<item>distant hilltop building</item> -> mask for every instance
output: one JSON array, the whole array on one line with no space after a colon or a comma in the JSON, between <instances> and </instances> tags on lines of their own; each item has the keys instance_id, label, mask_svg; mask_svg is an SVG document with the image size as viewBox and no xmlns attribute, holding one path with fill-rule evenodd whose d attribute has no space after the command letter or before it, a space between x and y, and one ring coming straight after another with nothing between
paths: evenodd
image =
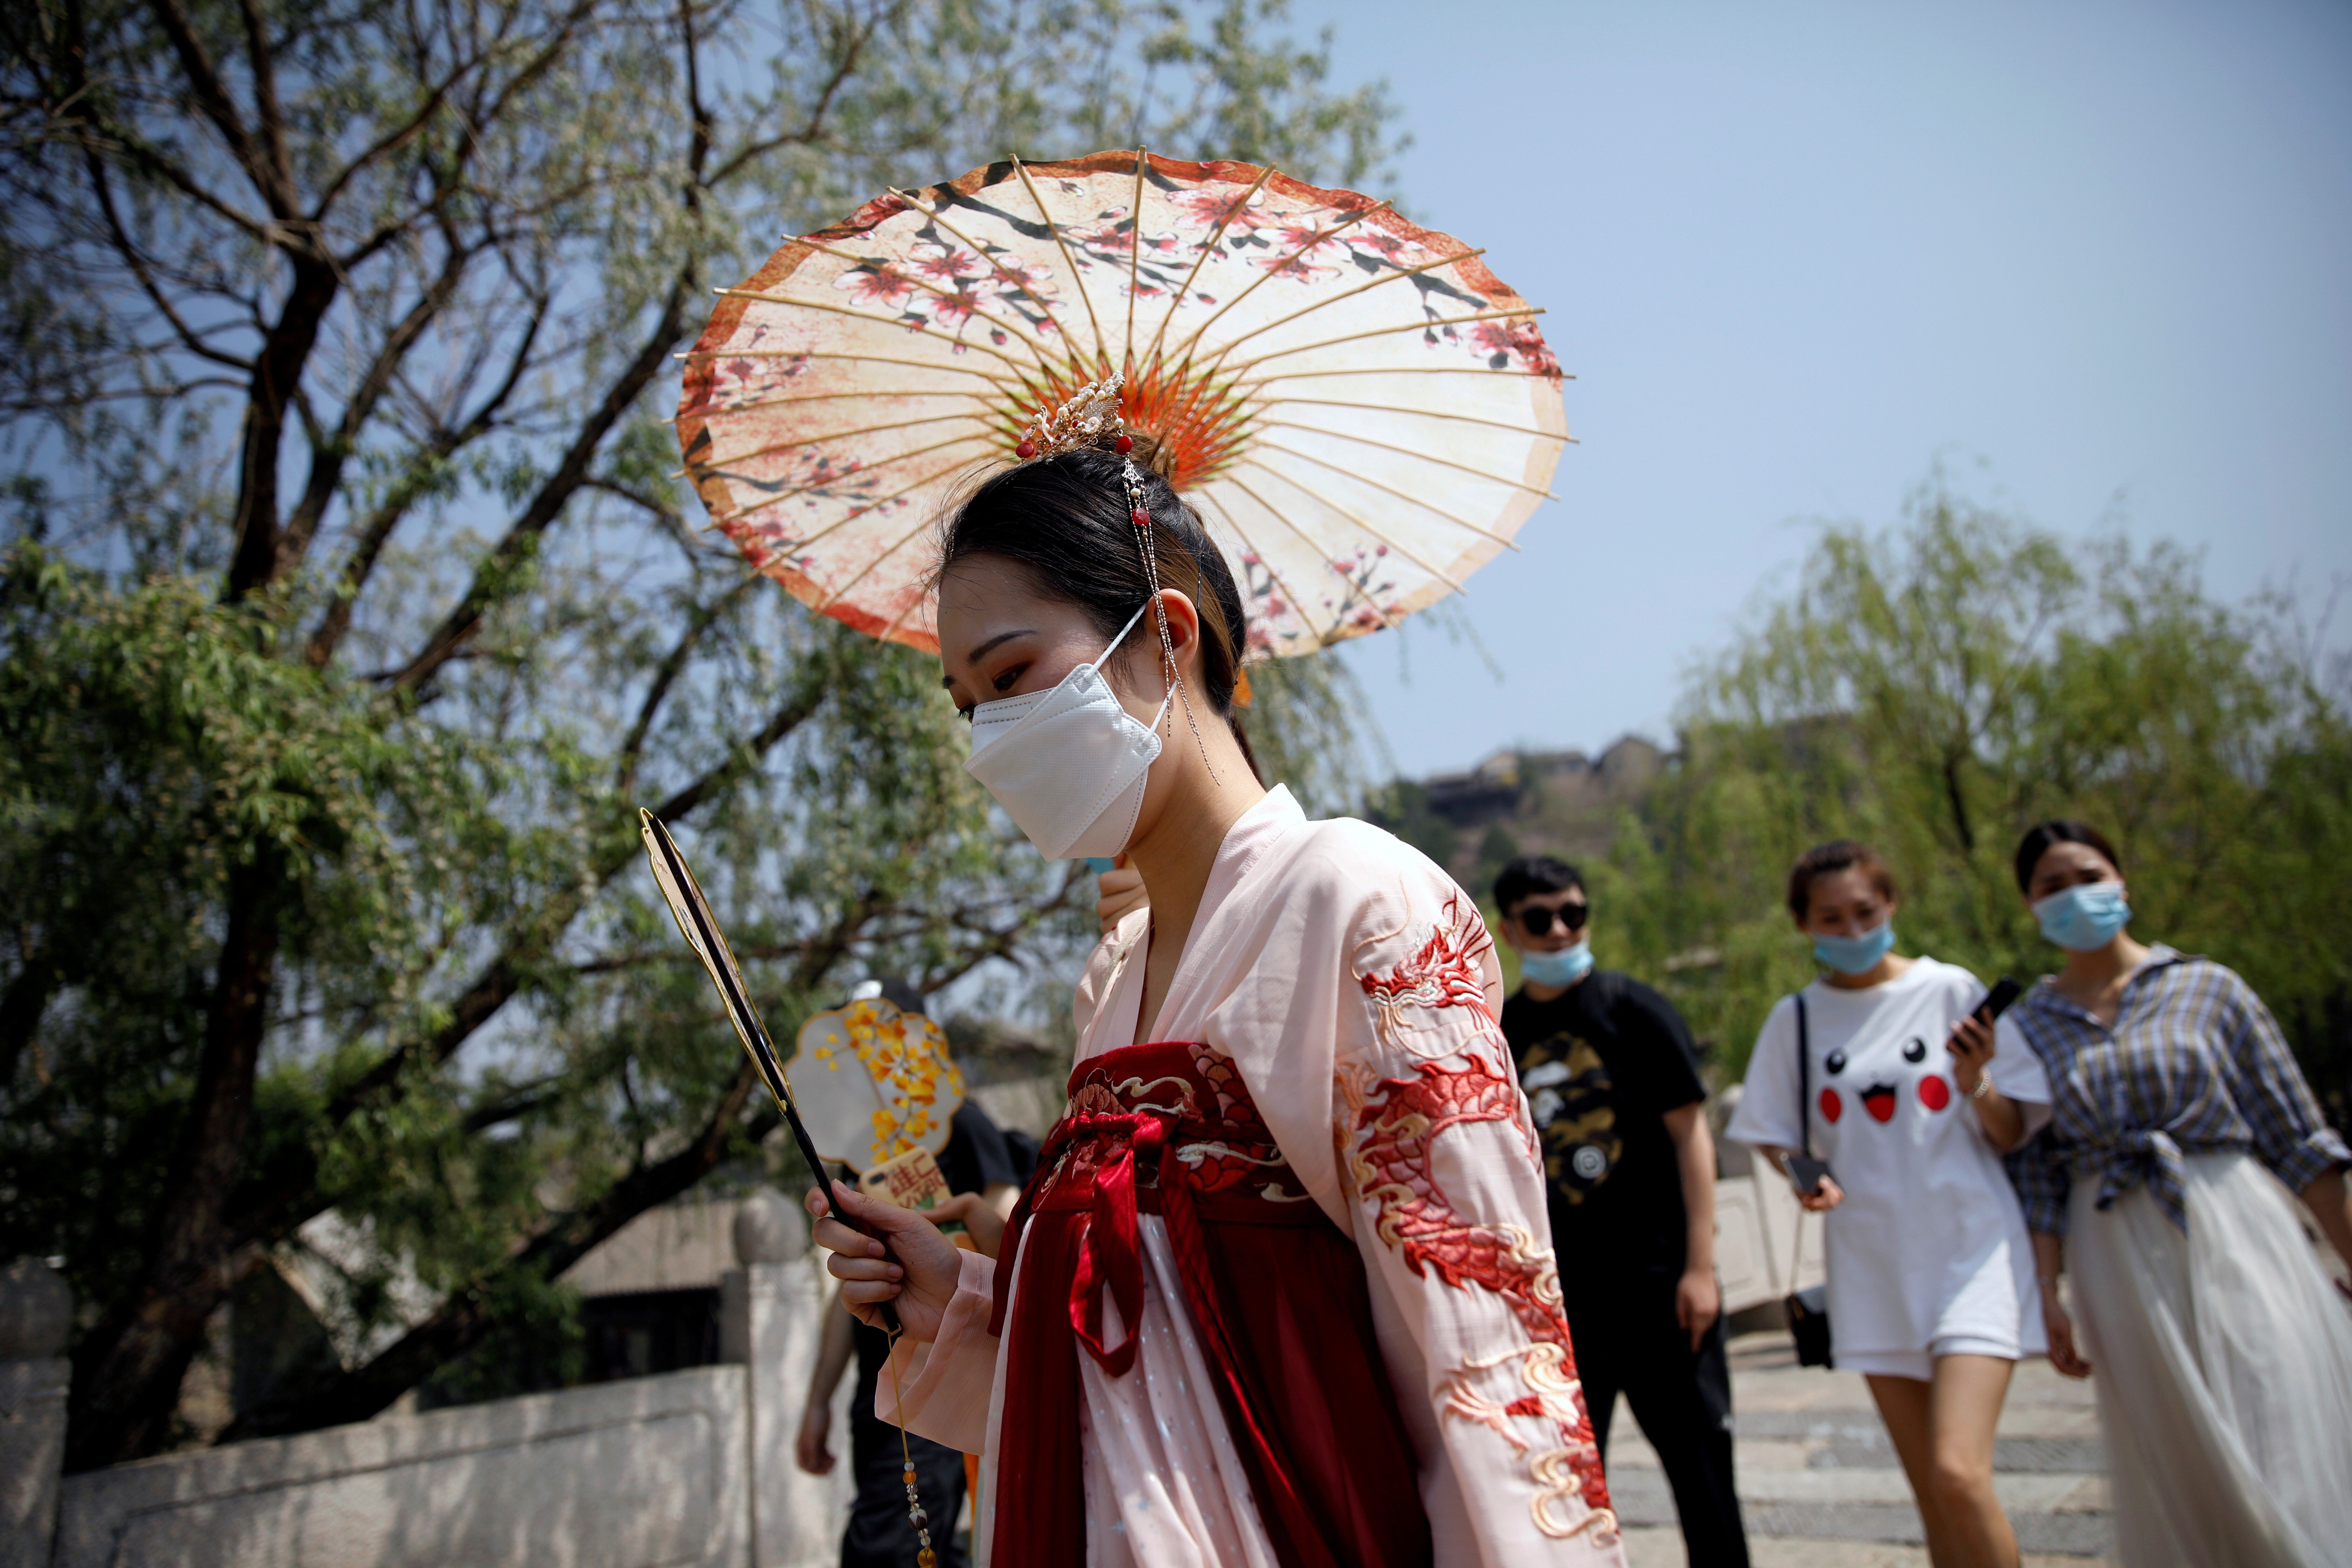
<instances>
[{"instance_id":1,"label":"distant hilltop building","mask_svg":"<svg viewBox=\"0 0 2352 1568\"><path fill-rule=\"evenodd\" d=\"M1372 815L1377 821L1428 855L1470 889L1482 895L1501 864L1522 853L1548 853L1571 859L1598 858L1606 850L1624 813L1637 809L1670 759L1667 752L1642 737L1628 734L1592 758L1581 751L1542 752L1496 751L1465 772L1393 783Z\"/></svg>"}]
</instances>

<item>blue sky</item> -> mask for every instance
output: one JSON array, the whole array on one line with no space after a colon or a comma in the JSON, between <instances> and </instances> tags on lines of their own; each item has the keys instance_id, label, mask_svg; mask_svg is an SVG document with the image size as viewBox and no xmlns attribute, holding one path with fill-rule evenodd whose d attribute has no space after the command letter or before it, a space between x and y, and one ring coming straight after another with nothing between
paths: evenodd
<instances>
[{"instance_id":1,"label":"blue sky","mask_svg":"<svg viewBox=\"0 0 2352 1568\"><path fill-rule=\"evenodd\" d=\"M1471 647L1426 629L1362 640L1349 651L1398 766L1410 774L1465 766L1500 744L1595 749L1630 730L1665 739L1689 662L1724 644L1758 593L1787 588L1821 519L1886 524L1937 459L2038 524L2074 536L2110 525L2202 548L2209 588L2231 599L2294 575L2315 606L2333 577L2352 578L2352 7L2304 3L1759 5L1664 3L1433 7L1385 0L1297 0L1299 30L1336 27L1335 80L1388 78L1413 137L1398 189L1415 217L1486 247L1495 270L1538 305L1565 367L1571 447L1523 545L1472 581L1466 618L1507 673L1499 684Z\"/></svg>"}]
</instances>

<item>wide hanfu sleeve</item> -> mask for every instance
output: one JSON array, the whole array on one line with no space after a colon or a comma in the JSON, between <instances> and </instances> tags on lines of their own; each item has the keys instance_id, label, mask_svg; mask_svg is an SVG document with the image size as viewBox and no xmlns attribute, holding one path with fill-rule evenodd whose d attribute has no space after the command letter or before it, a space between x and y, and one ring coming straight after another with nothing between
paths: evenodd
<instances>
[{"instance_id":1,"label":"wide hanfu sleeve","mask_svg":"<svg viewBox=\"0 0 2352 1568\"><path fill-rule=\"evenodd\" d=\"M960 1277L935 1342L927 1343L902 1337L895 1344L876 1389L875 1414L883 1422L896 1425L903 1415L906 1430L968 1454L984 1451L1000 1339L990 1331L997 1262L972 1251L960 1256Z\"/></svg>"},{"instance_id":2,"label":"wide hanfu sleeve","mask_svg":"<svg viewBox=\"0 0 2352 1568\"><path fill-rule=\"evenodd\" d=\"M1489 935L1468 897L1425 862L1401 871L1395 895L1365 899L1353 920L1335 1045L1335 1146L1390 1376L1421 1455L1422 1491L1442 1562L1486 1564L1622 1563L1622 1547L1579 1382L1551 1246L1537 1135L1496 1017L1501 982Z\"/></svg>"}]
</instances>

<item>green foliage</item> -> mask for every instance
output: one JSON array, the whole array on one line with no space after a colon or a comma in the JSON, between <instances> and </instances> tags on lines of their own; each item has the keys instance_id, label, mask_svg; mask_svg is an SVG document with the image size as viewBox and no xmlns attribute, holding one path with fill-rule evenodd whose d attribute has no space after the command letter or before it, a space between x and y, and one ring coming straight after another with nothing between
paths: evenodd
<instances>
[{"instance_id":1,"label":"green foliage","mask_svg":"<svg viewBox=\"0 0 2352 1568\"><path fill-rule=\"evenodd\" d=\"M2321 1085L2341 1097L2347 1084L2326 1057L2326 1005L2352 989L2352 889L2324 868L2352 854L2352 738L2344 685L2295 635L2294 605L2268 600L2234 609L2205 596L2192 560L2163 544L2136 549L2118 538L2074 547L1954 494L1937 476L1915 498L1906 527L1886 535L1838 528L1824 532L1790 597L1773 605L1698 681L1682 722L1681 754L1592 872L1612 961L1660 977L1735 1078L1771 1000L1811 977L1809 950L1783 908L1787 867L1812 843L1850 836L1879 847L1901 883L1900 949L2026 980L2054 966L2013 884L2011 857L2024 827L2055 815L2098 824L2125 854L2138 935L2212 955L2241 970L2296 1033Z\"/></svg>"},{"instance_id":2,"label":"green foliage","mask_svg":"<svg viewBox=\"0 0 2352 1568\"><path fill-rule=\"evenodd\" d=\"M12 552L0 605L0 880L13 890L15 936L0 1059L10 1114L0 1129L0 1178L11 1241L66 1252L86 1290L117 1289L136 1271L149 1205L203 1035L221 910L231 881L268 856L287 869L274 897L289 975L278 1045L256 1088L257 1147L299 1138L338 1068L323 1021L359 1033L422 1027L432 1010L416 972L452 923L479 917L509 885L502 871L525 846L500 818L513 775L489 746L375 710L373 695L341 678L273 658L274 626L267 607L225 605L189 577L118 586L35 545Z\"/></svg>"},{"instance_id":3,"label":"green foliage","mask_svg":"<svg viewBox=\"0 0 2352 1568\"><path fill-rule=\"evenodd\" d=\"M1451 863L1458 847L1458 829L1430 805L1426 789L1417 782L1399 778L1371 795L1364 812L1368 819L1391 832L1442 867Z\"/></svg>"},{"instance_id":4,"label":"green foliage","mask_svg":"<svg viewBox=\"0 0 2352 1568\"><path fill-rule=\"evenodd\" d=\"M1264 779L1287 784L1309 816L1320 817L1347 813L1365 795L1365 782L1361 742L1370 727L1363 719L1364 697L1351 672L1334 652L1328 650L1309 655L1264 661L1248 667L1250 702L1239 711Z\"/></svg>"}]
</instances>

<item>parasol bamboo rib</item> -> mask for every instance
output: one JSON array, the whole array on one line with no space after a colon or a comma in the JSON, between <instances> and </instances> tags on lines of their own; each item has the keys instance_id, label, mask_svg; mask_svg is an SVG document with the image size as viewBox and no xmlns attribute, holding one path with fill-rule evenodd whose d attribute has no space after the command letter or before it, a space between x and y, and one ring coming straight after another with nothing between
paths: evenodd
<instances>
[{"instance_id":1,"label":"parasol bamboo rib","mask_svg":"<svg viewBox=\"0 0 2352 1568\"><path fill-rule=\"evenodd\" d=\"M1235 468L1250 467L1295 489L1358 527L1457 593L1467 593L1462 583L1327 496L1309 490L1297 479L1252 458L1244 458L1234 464Z\"/></svg>"},{"instance_id":2,"label":"parasol bamboo rib","mask_svg":"<svg viewBox=\"0 0 2352 1568\"><path fill-rule=\"evenodd\" d=\"M957 348L978 350L1014 369L1022 368L1023 363L989 344L968 341L957 335L941 332L926 323L911 323L901 318L879 316L866 312L851 310L825 300L794 298L743 289L718 289L713 291L723 296L747 299L775 305L814 310L901 330L914 334L937 338Z\"/></svg>"},{"instance_id":3,"label":"parasol bamboo rib","mask_svg":"<svg viewBox=\"0 0 2352 1568\"><path fill-rule=\"evenodd\" d=\"M1320 553L1323 549L1298 523L1241 479L1229 474L1223 479L1248 497L1296 535L1311 549ZM1367 603L1385 626L1394 626L1394 621L1378 603L1368 598ZM1306 605L1294 595L1294 603L1300 612L1302 618L1306 617ZM1343 620L1336 616L1330 628L1336 631ZM1267 562L1265 552L1259 552L1261 563ZM1323 634L1318 634L1318 642L1323 641Z\"/></svg>"},{"instance_id":4,"label":"parasol bamboo rib","mask_svg":"<svg viewBox=\"0 0 2352 1568\"><path fill-rule=\"evenodd\" d=\"M821 614L877 569L882 563L933 526L934 519L929 514L921 515L915 525L887 549L873 556L859 571L827 593L824 599L811 605L812 609Z\"/></svg>"},{"instance_id":5,"label":"parasol bamboo rib","mask_svg":"<svg viewBox=\"0 0 2352 1568\"><path fill-rule=\"evenodd\" d=\"M899 398L961 398L992 409L994 405L980 393L964 390L919 391L909 389L884 388L794 395L762 398L717 408L709 405L688 412L707 416L714 413L735 414L752 409L773 407L794 404L856 398L864 399ZM661 423L673 424L686 414L670 415Z\"/></svg>"},{"instance_id":6,"label":"parasol bamboo rib","mask_svg":"<svg viewBox=\"0 0 2352 1568\"><path fill-rule=\"evenodd\" d=\"M1162 317L1149 356L1151 363L1157 363L1165 343L1169 325L1210 256L1218 253L1217 248L1234 216L1245 209L1250 202L1275 174L1276 169L1270 164L1261 170L1257 177L1240 197L1232 202L1208 237L1197 247L1194 262L1172 297L1170 309Z\"/></svg>"},{"instance_id":7,"label":"parasol bamboo rib","mask_svg":"<svg viewBox=\"0 0 2352 1568\"><path fill-rule=\"evenodd\" d=\"M1061 357L1075 371L1078 368L1075 351L1067 331L1060 322L1050 303L1033 289L1024 277L997 260L982 244L950 221L939 208L925 204L911 193L900 191L893 187L890 193L908 202L929 219L971 248L974 253L991 265L998 275L1009 280L1035 303L1053 327L1055 334L1065 347Z\"/></svg>"},{"instance_id":8,"label":"parasol bamboo rib","mask_svg":"<svg viewBox=\"0 0 2352 1568\"><path fill-rule=\"evenodd\" d=\"M1126 326L1123 370L1131 374L1134 370L1134 322L1136 301L1139 294L1140 253L1143 238L1141 209L1147 164L1147 150L1139 145L1136 152L1135 184L1129 216L1130 281Z\"/></svg>"},{"instance_id":9,"label":"parasol bamboo rib","mask_svg":"<svg viewBox=\"0 0 2352 1568\"><path fill-rule=\"evenodd\" d=\"M1357 471L1275 441L1262 440L1255 445L1258 449L1283 453L1309 462L1348 479L1374 488L1450 522L1503 544L1515 551L1521 550L1515 540L1462 518L1423 498L1415 497Z\"/></svg>"},{"instance_id":10,"label":"parasol bamboo rib","mask_svg":"<svg viewBox=\"0 0 2352 1568\"><path fill-rule=\"evenodd\" d=\"M1289 428L1346 440L1444 466L1491 482L1504 485L1556 500L1559 499L1557 495L1522 481L1489 473L1427 453L1370 437L1291 421L1269 419L1265 422L1265 427Z\"/></svg>"},{"instance_id":11,"label":"parasol bamboo rib","mask_svg":"<svg viewBox=\"0 0 2352 1568\"><path fill-rule=\"evenodd\" d=\"M710 527L739 520L751 513L814 490L820 490L839 482L842 475L831 479L814 481L743 506L712 521ZM971 442L988 440L988 435L961 436L927 447L893 454L864 465L854 472L859 474L870 474L894 463Z\"/></svg>"},{"instance_id":12,"label":"parasol bamboo rib","mask_svg":"<svg viewBox=\"0 0 2352 1568\"><path fill-rule=\"evenodd\" d=\"M1024 163L1015 155L1010 160L1067 266L1072 285L1085 305L1095 340L1095 357L1099 366L1105 356L1105 340L1090 294L1085 288L1083 276L1062 235L1061 227L1044 203Z\"/></svg>"},{"instance_id":13,"label":"parasol bamboo rib","mask_svg":"<svg viewBox=\"0 0 2352 1568\"><path fill-rule=\"evenodd\" d=\"M1315 311L1328 308L1389 283L1407 279L1484 254L1484 247L1470 249L1381 275L1353 288L1312 302L1278 319L1255 326L1222 344L1204 362L1211 366L1217 366L1237 345Z\"/></svg>"},{"instance_id":14,"label":"parasol bamboo rib","mask_svg":"<svg viewBox=\"0 0 2352 1568\"><path fill-rule=\"evenodd\" d=\"M1202 337L1224 313L1241 304L1259 287L1286 270L1290 263L1355 224L1391 205L1385 198L1362 209L1327 230L1316 230L1312 237L1285 257L1278 265L1265 268L1198 326L1176 351L1180 363L1189 365Z\"/></svg>"},{"instance_id":15,"label":"parasol bamboo rib","mask_svg":"<svg viewBox=\"0 0 2352 1568\"><path fill-rule=\"evenodd\" d=\"M967 420L985 425L987 421L981 416L964 412L895 422L775 442L745 452L705 458L691 468L683 468L669 475L673 479L686 477L688 473L729 467L780 451L791 450L867 435L957 420Z\"/></svg>"},{"instance_id":16,"label":"parasol bamboo rib","mask_svg":"<svg viewBox=\"0 0 2352 1568\"><path fill-rule=\"evenodd\" d=\"M1046 347L1017 312L1008 317L975 308L971 314L993 323L1007 327L1028 342L1043 356ZM961 302L970 298L903 271L897 275L910 285L924 289L943 300ZM861 266L867 265L868 259L804 238L802 242L819 253Z\"/></svg>"},{"instance_id":17,"label":"parasol bamboo rib","mask_svg":"<svg viewBox=\"0 0 2352 1568\"><path fill-rule=\"evenodd\" d=\"M1509 424L1480 416L1427 408L1401 409L1392 405L1294 396L1284 398L1284 403L1290 405L1319 406L1369 411L1414 418L1428 417L1475 424L1520 435L1565 442L1569 437L1548 431Z\"/></svg>"},{"instance_id":18,"label":"parasol bamboo rib","mask_svg":"<svg viewBox=\"0 0 2352 1568\"><path fill-rule=\"evenodd\" d=\"M1456 317L1435 317L1384 327L1363 330L1323 341L1270 352L1226 368L1226 374L1238 377L1272 360L1377 337L1493 320L1528 318L1548 313L1538 307L1482 312Z\"/></svg>"},{"instance_id":19,"label":"parasol bamboo rib","mask_svg":"<svg viewBox=\"0 0 2352 1568\"><path fill-rule=\"evenodd\" d=\"M1552 372L1495 367L1488 365L1430 365L1413 366L1350 367L1290 373L1276 373L1245 384L1252 393L1275 382L1318 377L1419 374L1464 374L1517 377L1551 377ZM1563 379L1575 379L1563 374Z\"/></svg>"},{"instance_id":20,"label":"parasol bamboo rib","mask_svg":"<svg viewBox=\"0 0 2352 1568\"><path fill-rule=\"evenodd\" d=\"M916 360L858 353L814 350L732 348L718 350L700 350L675 353L671 358L683 362L719 359L792 359L829 360L894 364L932 372L959 374L982 378L997 386L1011 385L990 373L944 362Z\"/></svg>"},{"instance_id":21,"label":"parasol bamboo rib","mask_svg":"<svg viewBox=\"0 0 2352 1568\"><path fill-rule=\"evenodd\" d=\"M1326 633L1316 631L1306 604L1276 568L1267 553L1255 543L1231 507L1214 496L1213 486L1190 498L1197 506L1213 500L1225 526L1266 573L1269 579L1287 597L1318 646L1327 646ZM1297 526L1276 513L1276 519L1312 548L1318 548ZM1253 494L1262 507L1265 504ZM1239 487L1248 495L1246 487ZM1334 620L1332 629L1339 624Z\"/></svg>"},{"instance_id":22,"label":"parasol bamboo rib","mask_svg":"<svg viewBox=\"0 0 2352 1568\"><path fill-rule=\"evenodd\" d=\"M879 636L879 640L887 642L919 611L933 597L932 591L927 590L914 595L898 613L885 627Z\"/></svg>"},{"instance_id":23,"label":"parasol bamboo rib","mask_svg":"<svg viewBox=\"0 0 2352 1568\"><path fill-rule=\"evenodd\" d=\"M931 372L958 374L980 379L999 391L1009 394L1021 391L1019 384L995 374L962 365L862 353L819 351L748 350L697 351L674 354L673 359L685 362L719 359L800 359L852 362L889 364Z\"/></svg>"},{"instance_id":24,"label":"parasol bamboo rib","mask_svg":"<svg viewBox=\"0 0 2352 1568\"><path fill-rule=\"evenodd\" d=\"M776 555L791 555L793 550L805 550L814 543L878 508L929 484L936 484L962 467L962 463L950 463L944 468L938 468L884 496L879 496L841 515L804 538L794 538L776 543ZM734 516L714 522L707 527L724 527L724 521L734 521ZM747 550L751 545L740 545Z\"/></svg>"},{"instance_id":25,"label":"parasol bamboo rib","mask_svg":"<svg viewBox=\"0 0 2352 1568\"><path fill-rule=\"evenodd\" d=\"M898 490L854 509L804 538L793 542L787 548L792 551L802 551L874 511L877 508L951 473L957 465L950 465L910 483Z\"/></svg>"}]
</instances>

